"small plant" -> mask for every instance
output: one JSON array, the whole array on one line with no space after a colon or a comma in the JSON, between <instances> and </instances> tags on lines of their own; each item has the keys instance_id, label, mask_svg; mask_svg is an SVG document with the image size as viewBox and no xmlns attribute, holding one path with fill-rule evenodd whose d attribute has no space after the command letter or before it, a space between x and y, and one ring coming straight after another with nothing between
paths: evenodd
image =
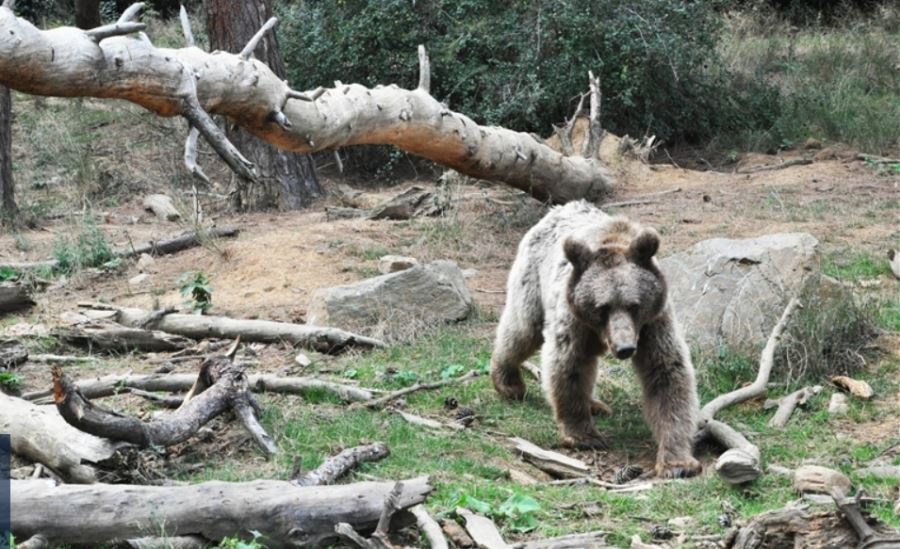
<instances>
[{"instance_id":1,"label":"small plant","mask_svg":"<svg viewBox=\"0 0 900 549\"><path fill-rule=\"evenodd\" d=\"M253 530L249 533L254 537L249 541L244 541L235 537L229 537L222 539L218 546L221 549L266 549L266 546L262 544L259 540L262 536L261 532Z\"/></svg>"},{"instance_id":2,"label":"small plant","mask_svg":"<svg viewBox=\"0 0 900 549\"><path fill-rule=\"evenodd\" d=\"M400 371L393 375L393 379L402 385L407 386L412 384L418 381L419 377L417 373L409 370Z\"/></svg>"},{"instance_id":3,"label":"small plant","mask_svg":"<svg viewBox=\"0 0 900 549\"><path fill-rule=\"evenodd\" d=\"M190 306L195 313L204 314L212 307L212 292L213 290L207 275L201 271L186 272L178 281L180 292L182 296L185 300L185 304Z\"/></svg>"},{"instance_id":4,"label":"small plant","mask_svg":"<svg viewBox=\"0 0 900 549\"><path fill-rule=\"evenodd\" d=\"M359 376L359 372L356 368L351 368L344 371L343 376L348 379L355 379Z\"/></svg>"},{"instance_id":5,"label":"small plant","mask_svg":"<svg viewBox=\"0 0 900 549\"><path fill-rule=\"evenodd\" d=\"M91 267L101 267L108 270L117 268L121 262L112 249L105 235L99 227L93 217L88 215L84 219L78 235L74 240L64 237L57 238L54 248L54 256L57 261L56 271L63 273L70 273L80 268Z\"/></svg>"},{"instance_id":6,"label":"small plant","mask_svg":"<svg viewBox=\"0 0 900 549\"><path fill-rule=\"evenodd\" d=\"M16 391L20 388L21 384L21 377L19 374L8 372L0 372L0 386L2 386L6 389L10 391Z\"/></svg>"},{"instance_id":7,"label":"small plant","mask_svg":"<svg viewBox=\"0 0 900 549\"><path fill-rule=\"evenodd\" d=\"M0 282L13 281L19 278L18 272L14 269L8 266L0 267Z\"/></svg>"},{"instance_id":8,"label":"small plant","mask_svg":"<svg viewBox=\"0 0 900 549\"><path fill-rule=\"evenodd\" d=\"M464 366L460 364L453 364L441 370L440 376L442 380L445 380L456 377L463 374L465 370Z\"/></svg>"},{"instance_id":9,"label":"small plant","mask_svg":"<svg viewBox=\"0 0 900 549\"><path fill-rule=\"evenodd\" d=\"M537 520L534 515L542 509L539 502L532 497L521 493L513 493L496 509L489 503L475 498L465 493L460 493L453 504L454 508L463 507L484 515L491 516L501 521L512 530L520 533L529 532L538 526Z\"/></svg>"}]
</instances>

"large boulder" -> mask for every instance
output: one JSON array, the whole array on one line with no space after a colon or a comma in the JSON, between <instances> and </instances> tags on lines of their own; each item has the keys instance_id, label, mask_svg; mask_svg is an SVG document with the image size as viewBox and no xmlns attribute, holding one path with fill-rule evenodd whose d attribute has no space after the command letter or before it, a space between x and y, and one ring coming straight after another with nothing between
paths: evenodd
<instances>
[{"instance_id":1,"label":"large boulder","mask_svg":"<svg viewBox=\"0 0 900 549\"><path fill-rule=\"evenodd\" d=\"M670 297L688 343L704 352L716 352L720 345L746 350L759 347L765 342L790 298L807 292L809 284L818 284L821 279L818 272L819 259L816 238L806 233L768 234L757 238L737 240L719 238L699 242L687 250L662 259L660 263L668 283Z\"/></svg>"},{"instance_id":2,"label":"large boulder","mask_svg":"<svg viewBox=\"0 0 900 549\"><path fill-rule=\"evenodd\" d=\"M352 284L319 289L312 296L307 316L308 324L333 326L357 331L390 339L400 339L414 334L417 329L425 325L457 321L466 318L472 310L473 301L461 270L453 261L437 261L424 265L417 265L401 271L371 278Z\"/></svg>"}]
</instances>

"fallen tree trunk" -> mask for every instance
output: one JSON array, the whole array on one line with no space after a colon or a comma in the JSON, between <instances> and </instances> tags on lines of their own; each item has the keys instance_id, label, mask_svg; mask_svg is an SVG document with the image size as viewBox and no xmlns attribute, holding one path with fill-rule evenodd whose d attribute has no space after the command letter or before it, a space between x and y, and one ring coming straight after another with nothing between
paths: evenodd
<instances>
[{"instance_id":1,"label":"fallen tree trunk","mask_svg":"<svg viewBox=\"0 0 900 549\"><path fill-rule=\"evenodd\" d=\"M112 412L95 405L80 392L77 387L58 367L53 370L54 400L61 415L69 424L84 432L116 441L123 441L142 447L155 446L166 447L183 442L193 436L199 428L227 410L232 410L265 454L271 456L278 452L275 443L259 424L257 414L259 406L250 394L243 368L232 362L233 356L216 356L205 360L196 379L197 388L193 397L185 401L178 410L170 414L145 422L134 417Z\"/></svg>"},{"instance_id":2,"label":"fallen tree trunk","mask_svg":"<svg viewBox=\"0 0 900 549\"><path fill-rule=\"evenodd\" d=\"M356 334L335 328L295 324L274 321L242 319L234 319L226 317L172 313L157 316L153 312L130 308L121 308L99 304L87 304L88 307L98 307L116 311L114 320L123 325L135 328L149 328L198 340L210 338L231 339L239 338L244 342L258 342L269 343L286 342L324 353L338 353L350 347L367 348L384 347L384 343L379 340Z\"/></svg>"},{"instance_id":3,"label":"fallen tree trunk","mask_svg":"<svg viewBox=\"0 0 900 549\"><path fill-rule=\"evenodd\" d=\"M189 346L192 342L184 337L156 330L148 330L132 327L127 327L111 322L94 322L56 328L52 331L53 335L69 343L87 347L90 351L125 352L136 350L151 352L169 352L181 350Z\"/></svg>"},{"instance_id":4,"label":"fallen tree trunk","mask_svg":"<svg viewBox=\"0 0 900 549\"><path fill-rule=\"evenodd\" d=\"M213 228L197 231L188 231L178 235L160 240L145 242L119 249L114 252L116 256L124 258L136 257L145 253L156 256L170 254L200 245L204 240L233 237L239 233L239 229L232 227ZM33 270L43 268L55 269L58 265L58 260L47 260L32 262L16 262L0 263L0 268L8 268L18 271ZM0 8L0 20L2 20L2 8Z\"/></svg>"},{"instance_id":5,"label":"fallen tree trunk","mask_svg":"<svg viewBox=\"0 0 900 549\"><path fill-rule=\"evenodd\" d=\"M10 434L13 453L26 459L43 465L67 482L78 483L92 483L98 480L95 465L109 459L123 446L81 431L67 424L53 406L37 406L25 400L9 396L0 392L0 432Z\"/></svg>"},{"instance_id":6,"label":"fallen tree trunk","mask_svg":"<svg viewBox=\"0 0 900 549\"><path fill-rule=\"evenodd\" d=\"M34 302L31 298L29 290L20 284L6 282L0 284L0 313L14 312L34 306Z\"/></svg>"},{"instance_id":7,"label":"fallen tree trunk","mask_svg":"<svg viewBox=\"0 0 900 549\"><path fill-rule=\"evenodd\" d=\"M180 392L189 391L198 377L192 374L176 374L137 374L111 375L93 379L80 380L75 383L83 396L90 399L108 397L130 389L136 389L145 391ZM309 391L328 391L334 393L344 400L350 402L367 402L373 399L373 393L367 389L312 378L296 377L280 377L270 374L249 375L248 384L251 390L258 392L268 392L284 394L303 394ZM24 394L23 398L39 404L51 403L52 390L42 390Z\"/></svg>"},{"instance_id":8,"label":"fallen tree trunk","mask_svg":"<svg viewBox=\"0 0 900 549\"><path fill-rule=\"evenodd\" d=\"M262 533L260 541L270 548L323 545L335 539L334 526L338 523L349 523L357 531L373 531L382 513L385 497L394 487L396 482L367 482L335 486L300 487L284 481L209 482L193 485L163 487L97 484L84 486L55 484L49 481L11 481L13 536L24 540L36 535L44 536L50 544L95 544L149 535L178 536L199 535L206 539L216 541L233 536L248 538L251 531ZM399 507L404 510L423 502L431 489L427 476L405 480L398 501Z\"/></svg>"},{"instance_id":9,"label":"fallen tree trunk","mask_svg":"<svg viewBox=\"0 0 900 549\"><path fill-rule=\"evenodd\" d=\"M491 126L480 126L464 115L450 111L430 95L430 68L424 59L418 88L408 91L394 86L369 88L354 84L304 94L293 90L263 63L251 57L253 47L238 54L219 52L207 53L196 47L175 49L155 48L146 36L138 40L123 35L142 30L144 25L130 21L136 10L117 25L84 31L64 26L42 32L4 7L0 13L0 83L23 93L48 96L113 98L129 100L163 116L185 116L241 178L255 179L253 167L231 144L209 116L217 113L279 148L297 152L312 152L359 144L389 144L475 177L503 181L541 200L564 202L581 198L597 201L610 191L613 178L596 159L562 155L529 134ZM264 31L275 26L271 20Z\"/></svg>"}]
</instances>

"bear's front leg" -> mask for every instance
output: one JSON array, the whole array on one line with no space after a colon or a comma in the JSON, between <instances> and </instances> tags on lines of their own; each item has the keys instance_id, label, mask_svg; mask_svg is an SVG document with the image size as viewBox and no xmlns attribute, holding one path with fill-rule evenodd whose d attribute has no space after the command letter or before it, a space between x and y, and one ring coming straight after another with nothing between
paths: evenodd
<instances>
[{"instance_id":1,"label":"bear's front leg","mask_svg":"<svg viewBox=\"0 0 900 549\"><path fill-rule=\"evenodd\" d=\"M595 426L592 418L593 389L596 382L597 370L596 355L589 340L590 335L578 333L577 329L555 334L545 334L545 341L542 351L542 378L545 394L552 407L560 429L561 445L568 447L582 449L606 449L608 445Z\"/></svg>"},{"instance_id":2,"label":"bear's front leg","mask_svg":"<svg viewBox=\"0 0 900 549\"><path fill-rule=\"evenodd\" d=\"M633 361L643 387L645 414L658 444L656 470L658 477L673 478L694 476L701 471L701 466L692 454L694 437L699 407L693 368L687 346L680 334L670 308L667 307L662 316L642 328Z\"/></svg>"}]
</instances>

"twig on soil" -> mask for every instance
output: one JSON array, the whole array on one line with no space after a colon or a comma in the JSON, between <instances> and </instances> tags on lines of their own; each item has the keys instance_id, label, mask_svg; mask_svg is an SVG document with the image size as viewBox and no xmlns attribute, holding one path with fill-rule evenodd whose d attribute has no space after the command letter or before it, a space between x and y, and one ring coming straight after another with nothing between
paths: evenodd
<instances>
[{"instance_id":1,"label":"twig on soil","mask_svg":"<svg viewBox=\"0 0 900 549\"><path fill-rule=\"evenodd\" d=\"M418 383L414 385L388 394L373 400L364 403L367 408L372 409L380 409L392 401L417 391L437 389L448 385L460 383L466 383L478 377L478 371L472 370L464 375L454 378L428 383Z\"/></svg>"},{"instance_id":2,"label":"twig on soil","mask_svg":"<svg viewBox=\"0 0 900 549\"><path fill-rule=\"evenodd\" d=\"M766 171L771 171L783 169L794 166L803 165L808 165L813 163L812 159L799 158L786 161L780 164L772 165L759 166L744 170L738 170L734 173L741 174L751 174Z\"/></svg>"},{"instance_id":3,"label":"twig on soil","mask_svg":"<svg viewBox=\"0 0 900 549\"><path fill-rule=\"evenodd\" d=\"M628 200L617 202L610 202L602 204L601 208L621 207L654 203L658 201L658 197L669 194L681 192L683 190L680 187L671 189L663 191L642 195Z\"/></svg>"}]
</instances>

